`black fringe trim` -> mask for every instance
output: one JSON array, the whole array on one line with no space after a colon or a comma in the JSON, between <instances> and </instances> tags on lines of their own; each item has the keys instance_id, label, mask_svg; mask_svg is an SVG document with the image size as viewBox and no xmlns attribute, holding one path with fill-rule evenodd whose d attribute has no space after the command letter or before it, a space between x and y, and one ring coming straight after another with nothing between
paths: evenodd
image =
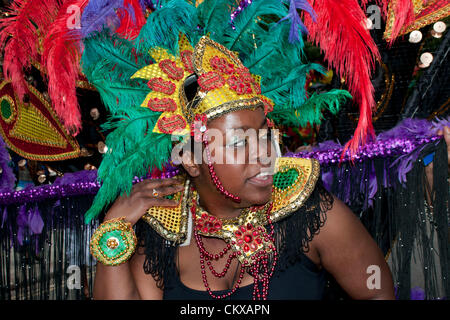
<instances>
[{"instance_id":1,"label":"black fringe trim","mask_svg":"<svg viewBox=\"0 0 450 320\"><path fill-rule=\"evenodd\" d=\"M320 228L324 225L327 217L326 213L333 207L333 197L323 186L320 177L314 190L303 206L290 216L276 223L275 224L275 245L279 254L279 259L277 269L283 271L290 266L300 261L303 255L301 253L305 253L309 251L309 242L320 232Z\"/></svg>"},{"instance_id":2,"label":"black fringe trim","mask_svg":"<svg viewBox=\"0 0 450 320\"><path fill-rule=\"evenodd\" d=\"M155 279L158 288L162 289L167 288L168 281L165 281L175 275L176 266L175 259L177 247L173 245L171 241L166 240L159 235L149 224L142 220L141 220L136 224L135 229L136 235L138 239L138 244L136 252L138 254L143 254L141 248L144 249L145 259L143 267L146 274L150 274Z\"/></svg>"}]
</instances>

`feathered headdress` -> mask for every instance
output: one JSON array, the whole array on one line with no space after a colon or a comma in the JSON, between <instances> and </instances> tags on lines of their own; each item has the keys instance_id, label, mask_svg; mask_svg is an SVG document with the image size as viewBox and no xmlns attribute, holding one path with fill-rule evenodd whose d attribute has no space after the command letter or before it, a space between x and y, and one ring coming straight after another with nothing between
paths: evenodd
<instances>
[{"instance_id":1,"label":"feathered headdress","mask_svg":"<svg viewBox=\"0 0 450 320\"><path fill-rule=\"evenodd\" d=\"M303 51L303 34L309 27L313 30L312 37L323 47L329 58L339 68L348 63L346 73L355 94L360 88L367 104L362 110L370 113L371 101L368 97L372 94L371 87L368 83L370 68L359 67L352 64L367 64L376 50L367 31L356 21L357 26L352 30L348 23L333 35L334 46L318 35L323 28L339 28L329 22L331 7L336 1L324 1L319 7L314 0L311 6L305 1L255 0L244 8L231 0L204 1L198 4L180 0L158 1L155 11L149 14L137 37L135 30L140 21L137 16L127 21L134 21L129 33L122 27L118 35L106 22L94 32L82 30L84 51L82 58L82 70L91 83L97 88L112 117L105 127L113 130L107 138L108 151L105 155L98 173L102 186L86 216L88 222L121 193L131 191L133 177L144 175L154 168L162 169L169 161L172 148L171 129L189 129L191 118L183 113L182 100L179 96L181 85L186 77L193 72L198 76L200 86L211 98L215 89L224 91L218 96L226 96L225 101L213 100L201 112L239 100L261 99L266 105L267 116L278 123L294 126L319 123L322 117L321 109L327 108L334 113L338 112L339 103L352 96L346 91L340 89L308 97L305 87L308 75L313 70L324 73L325 69L320 65L306 61ZM201 69L195 57L200 55L200 47L209 40L213 44L206 55L207 68ZM338 54L344 54L350 43L348 39L359 40L351 47L356 51L351 55L343 55L344 62L338 63ZM350 9L342 5L342 16L351 11L355 17L360 17L362 10ZM364 114L361 118L368 121L360 126L360 131L371 127L370 117ZM298 10L304 10L312 22L303 23ZM343 41L343 47L339 49L338 41ZM241 96L235 95L237 91L242 89ZM358 88L358 81L362 78L363 82ZM348 37L345 31L353 31ZM318 22L317 27L313 23L316 18Z\"/></svg>"},{"instance_id":2,"label":"feathered headdress","mask_svg":"<svg viewBox=\"0 0 450 320\"><path fill-rule=\"evenodd\" d=\"M94 31L101 31L105 25L125 38L136 37L145 20L143 10L147 7L148 1L136 0L120 0L114 1L92 0L13 0L6 11L8 16L0 20L0 40L4 49L4 77L12 82L14 88L20 99L24 96L26 90L25 71L30 69L32 65L38 67L48 82L48 90L52 105L56 113L68 132L76 135L81 128L81 114L79 109L76 91L78 81L82 76L80 62L83 47L82 40L84 36Z\"/></svg>"}]
</instances>

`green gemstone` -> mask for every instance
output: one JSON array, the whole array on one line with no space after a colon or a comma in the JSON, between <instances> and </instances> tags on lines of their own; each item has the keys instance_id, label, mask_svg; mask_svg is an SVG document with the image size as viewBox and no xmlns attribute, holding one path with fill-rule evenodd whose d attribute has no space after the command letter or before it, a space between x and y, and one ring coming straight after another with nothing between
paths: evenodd
<instances>
[{"instance_id":1,"label":"green gemstone","mask_svg":"<svg viewBox=\"0 0 450 320\"><path fill-rule=\"evenodd\" d=\"M174 196L173 194L169 195L168 195L163 198L165 198L171 200L175 197Z\"/></svg>"},{"instance_id":2,"label":"green gemstone","mask_svg":"<svg viewBox=\"0 0 450 320\"><path fill-rule=\"evenodd\" d=\"M296 169L292 168L284 172L277 172L273 177L273 185L277 188L282 190L287 188L295 184L299 175L299 173Z\"/></svg>"},{"instance_id":3,"label":"green gemstone","mask_svg":"<svg viewBox=\"0 0 450 320\"><path fill-rule=\"evenodd\" d=\"M3 98L0 104L1 112L3 118L5 119L9 119L12 115L12 109L11 105L9 101Z\"/></svg>"},{"instance_id":4,"label":"green gemstone","mask_svg":"<svg viewBox=\"0 0 450 320\"><path fill-rule=\"evenodd\" d=\"M114 231L107 232L101 237L99 241L99 245L105 255L109 258L113 258L115 257L127 249L126 244L122 237L121 232L123 231L117 230L112 230ZM116 248L112 249L107 246L107 241L112 237L118 239L119 244Z\"/></svg>"}]
</instances>

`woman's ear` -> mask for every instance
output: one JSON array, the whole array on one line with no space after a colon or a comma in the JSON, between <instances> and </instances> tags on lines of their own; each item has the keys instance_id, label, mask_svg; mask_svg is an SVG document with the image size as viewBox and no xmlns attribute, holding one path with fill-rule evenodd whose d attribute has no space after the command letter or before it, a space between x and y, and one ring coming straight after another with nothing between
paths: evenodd
<instances>
[{"instance_id":1,"label":"woman's ear","mask_svg":"<svg viewBox=\"0 0 450 320\"><path fill-rule=\"evenodd\" d=\"M199 165L194 163L194 156L191 151L184 151L182 155L182 165L188 174L192 177L198 177L200 174L200 170Z\"/></svg>"}]
</instances>

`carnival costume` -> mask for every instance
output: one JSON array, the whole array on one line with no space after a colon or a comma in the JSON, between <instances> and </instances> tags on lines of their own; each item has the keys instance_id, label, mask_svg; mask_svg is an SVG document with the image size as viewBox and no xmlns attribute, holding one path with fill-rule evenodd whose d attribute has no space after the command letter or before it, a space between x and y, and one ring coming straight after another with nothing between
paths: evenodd
<instances>
[{"instance_id":1,"label":"carnival costume","mask_svg":"<svg viewBox=\"0 0 450 320\"><path fill-rule=\"evenodd\" d=\"M40 11L32 18L33 7L23 3L16 5L17 11L25 11L23 22L29 24L37 23L48 35L38 49L31 43L40 37L32 32L17 34L15 29L22 19L13 22L2 32L2 41L13 34L5 49L7 53L18 52L23 59L14 59L5 64L5 74L13 80L13 87L21 98L26 91L19 65L37 65L40 59L48 73L49 93L58 115L67 129L76 134L80 128L80 115L77 109L75 87L81 72L98 92L112 116L104 128L111 131L105 141L108 149L98 170L101 187L85 217L87 222L95 218L121 194L130 192L134 178L160 172L173 165L170 160L174 144L185 143L191 139L202 144L208 156L207 162L212 181L220 193L238 203L241 199L227 190L216 175L209 148L208 122L225 114L240 110L261 108L271 123L295 126L320 123L323 108L336 114L340 104L353 95L360 108L360 119L354 138L347 146L352 152L372 134L371 109L375 106L370 78L374 57L378 58L376 48L362 22L366 17L356 1L296 1L274 0L235 1L225 0L199 2L177 0L150 2L153 12L143 10L145 1L125 0L117 12L105 2L80 0L64 2L55 20L53 8L61 5L58 1L45 3L49 10ZM199 206L199 198L188 177L180 175L184 182L184 190L173 197L179 202L176 208L151 207L136 226L137 239L132 226L123 218L106 221L97 229L90 243L91 253L104 265L118 265L127 261L140 244L148 250L143 270L154 277L160 287L168 288L173 277L176 247L190 240L191 231L200 252L203 280L207 293L214 298L228 298L237 291L245 271L254 277L253 299L269 298L269 281L275 273L295 263L324 222L326 211L332 207L332 196L321 186L318 160L280 157L276 160L271 201L263 206L244 209L237 218L224 220L212 216ZM305 88L310 71L325 73L325 67L308 62L303 52L303 36L308 30L311 40L321 46L328 61L346 81L350 92L334 89L328 92L308 96ZM220 294L211 291L207 280L209 271L218 278L225 276L233 259L237 259L241 267L238 282L230 291ZM83 11L81 31L68 31L68 14L73 5ZM224 239L226 246L220 253L212 254L203 247L202 236ZM227 258L225 270L217 273L210 261ZM110 21L111 8L118 21Z\"/></svg>"},{"instance_id":2,"label":"carnival costume","mask_svg":"<svg viewBox=\"0 0 450 320\"><path fill-rule=\"evenodd\" d=\"M228 192L215 174L209 151L208 121L237 110L261 108L271 121L288 125L312 124L320 122L322 109L326 108L336 113L340 103L351 96L346 90L336 90L308 97L304 88L309 71L325 72L320 65L307 62L302 52L301 32L305 30L296 9L302 9L314 18L314 10L307 2L286 4L277 0L259 0L249 4L247 8L236 13L233 1L204 1L197 5L182 1L167 1L149 15L143 27L138 25L140 13L135 10L133 23L115 33L107 28L91 34L83 40L84 50L82 61L83 72L100 93L103 100L113 115L106 128L115 130L109 134L106 143L109 148L99 169L102 186L86 216L87 221L97 216L100 211L121 193L130 191L133 177L170 166L170 155L174 143L186 142L190 138L202 143L208 155L208 165L212 180L220 193L236 202L240 201L239 197ZM174 196L179 205L175 208L151 207L137 226L138 239L145 239L144 245L148 251L143 269L152 275L161 287L168 288L175 267L174 258L176 246L188 241L191 229L200 253L203 279L207 293L214 298L227 298L237 290L246 270L254 277L253 299L267 299L269 292L269 282L275 271L298 259L302 250L307 250L309 241L324 223L326 211L331 208L332 196L318 184L320 170L318 162L313 159L277 158L271 201L264 206L245 209L238 218L224 220L216 218L200 208L198 195L187 177L183 176L185 190ZM135 249L136 241L132 228L122 219L104 222L94 235L91 244L91 251L100 262L109 265L117 265L126 261ZM207 271L219 278L225 276L231 262L235 257L240 262L241 270L237 283L229 292L218 294L209 289ZM226 243L224 250L216 254L209 253L203 246L202 236L222 238ZM226 268L221 272L215 271L210 262L218 259L227 259ZM198 82L198 88L193 93L188 88L192 82ZM290 16L293 22L282 21Z\"/></svg>"}]
</instances>

